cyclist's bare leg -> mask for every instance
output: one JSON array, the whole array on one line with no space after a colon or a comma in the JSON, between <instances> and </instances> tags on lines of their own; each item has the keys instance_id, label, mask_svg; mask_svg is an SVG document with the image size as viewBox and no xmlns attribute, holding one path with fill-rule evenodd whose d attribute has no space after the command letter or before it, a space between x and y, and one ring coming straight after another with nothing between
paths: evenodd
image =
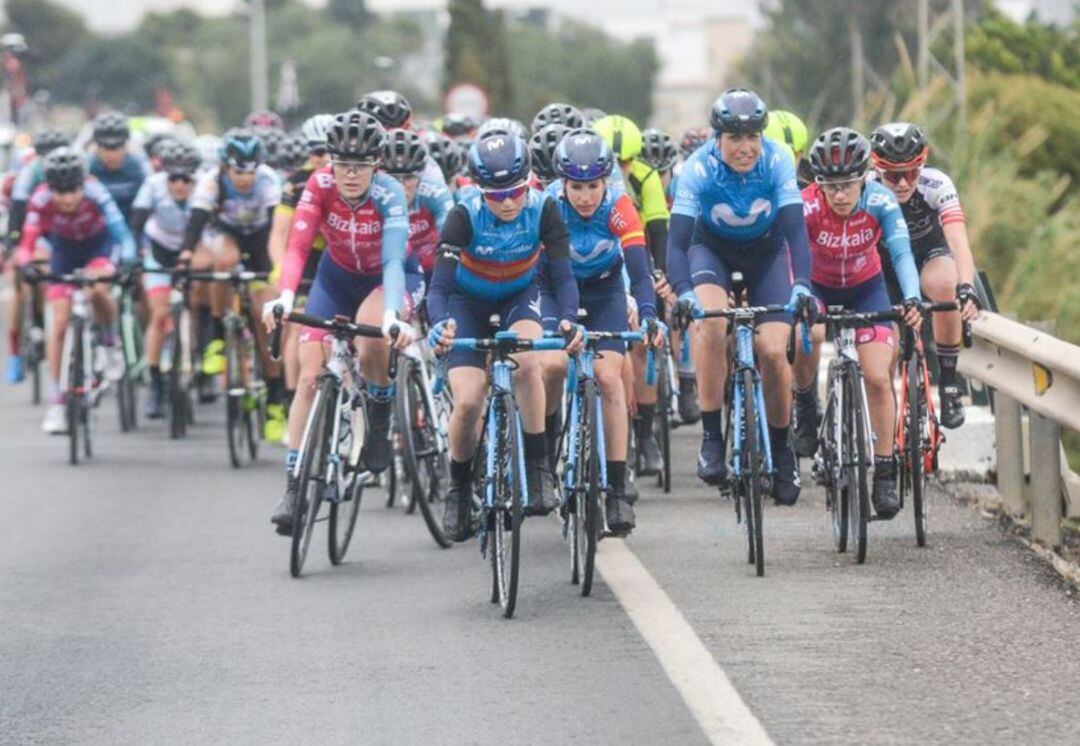
<instances>
[{"instance_id":1,"label":"cyclist's bare leg","mask_svg":"<svg viewBox=\"0 0 1080 746\"><path fill-rule=\"evenodd\" d=\"M303 433L314 398L317 379L326 362L328 347L321 341L312 340L299 344L299 375L295 393L288 417L288 448L295 450L300 448Z\"/></svg>"},{"instance_id":2,"label":"cyclist's bare leg","mask_svg":"<svg viewBox=\"0 0 1080 746\"><path fill-rule=\"evenodd\" d=\"M568 359L565 353L561 351L550 351L541 353L532 353L539 357L545 391L545 414L549 416L554 415L562 404L562 394L567 372L567 365Z\"/></svg>"},{"instance_id":3,"label":"cyclist's bare leg","mask_svg":"<svg viewBox=\"0 0 1080 746\"><path fill-rule=\"evenodd\" d=\"M265 378L270 379L280 378L282 374L282 367L281 363L272 359L269 354L268 339L268 333L265 326L259 317L261 310L265 304L273 300L276 296L276 292L270 287L260 283L257 289L253 288L251 292L252 298L252 316L248 322L254 329Z\"/></svg>"},{"instance_id":4,"label":"cyclist's bare leg","mask_svg":"<svg viewBox=\"0 0 1080 746\"><path fill-rule=\"evenodd\" d=\"M618 353L605 352L595 360L595 371L601 394L602 412L605 434L606 461L626 461L629 425L627 415L626 395L622 377L623 355Z\"/></svg>"},{"instance_id":5,"label":"cyclist's bare leg","mask_svg":"<svg viewBox=\"0 0 1080 746\"><path fill-rule=\"evenodd\" d=\"M874 436L874 456L889 457L893 456L896 413L896 405L891 375L892 367L892 346L881 342L868 342L858 346L859 357L867 394L869 413Z\"/></svg>"},{"instance_id":6,"label":"cyclist's bare leg","mask_svg":"<svg viewBox=\"0 0 1080 746\"><path fill-rule=\"evenodd\" d=\"M543 433L545 429L545 393L540 364L534 353L529 352L513 356L518 367L513 373L515 396L519 409L524 433L529 434ZM517 332L521 338L536 339L542 337L542 327L537 321L523 319L514 323L509 329Z\"/></svg>"},{"instance_id":7,"label":"cyclist's bare leg","mask_svg":"<svg viewBox=\"0 0 1080 746\"><path fill-rule=\"evenodd\" d=\"M384 339L361 337L355 340L362 374L365 382L379 386L389 386L388 370L390 346ZM356 315L356 323L379 327L382 323L383 311L383 289L380 287L369 293L362 303Z\"/></svg>"},{"instance_id":8,"label":"cyclist's bare leg","mask_svg":"<svg viewBox=\"0 0 1080 746\"><path fill-rule=\"evenodd\" d=\"M212 267L214 271L230 271L240 263L240 251L234 239L226 234L218 237L212 260ZM227 283L213 283L209 290L211 311L214 318L219 319L223 318L228 307L231 290Z\"/></svg>"},{"instance_id":9,"label":"cyclist's bare leg","mask_svg":"<svg viewBox=\"0 0 1080 746\"><path fill-rule=\"evenodd\" d=\"M698 321L696 333L691 336L691 346L695 363L700 405L703 411L721 410L728 365L727 354L727 320L715 318ZM724 309L729 306L728 292L722 287L715 284L704 284L696 287L695 292L704 310Z\"/></svg>"},{"instance_id":10,"label":"cyclist's bare leg","mask_svg":"<svg viewBox=\"0 0 1080 746\"><path fill-rule=\"evenodd\" d=\"M819 367L821 350L821 345L825 338L825 324L816 324L811 331L811 339L812 347L809 355L803 352L801 343L796 345L796 357L793 367L793 372L795 387L799 390L805 390L813 384Z\"/></svg>"},{"instance_id":11,"label":"cyclist's bare leg","mask_svg":"<svg viewBox=\"0 0 1080 746\"><path fill-rule=\"evenodd\" d=\"M783 322L765 322L755 328L755 352L761 373L767 419L770 426L779 429L788 427L790 423L792 398L792 367L787 361L787 349L790 332L790 325Z\"/></svg>"},{"instance_id":12,"label":"cyclist's bare leg","mask_svg":"<svg viewBox=\"0 0 1080 746\"><path fill-rule=\"evenodd\" d=\"M169 331L170 315L170 300L168 288L163 288L164 292L155 292L146 294L151 316L145 335L146 354L148 363L152 368L160 366L161 354L165 337Z\"/></svg>"},{"instance_id":13,"label":"cyclist's bare leg","mask_svg":"<svg viewBox=\"0 0 1080 746\"><path fill-rule=\"evenodd\" d=\"M923 291L932 302L946 302L955 301L959 277L955 260L950 256L937 256L926 262L921 273L921 282ZM936 343L954 347L960 344L962 333L962 325L960 311L933 314L933 336Z\"/></svg>"},{"instance_id":14,"label":"cyclist's bare leg","mask_svg":"<svg viewBox=\"0 0 1080 746\"><path fill-rule=\"evenodd\" d=\"M479 434L480 421L488 388L487 374L483 368L467 366L460 366L449 369L448 380L453 393L454 402L448 427L449 433L449 446L451 458L458 462L468 462L473 458Z\"/></svg>"},{"instance_id":15,"label":"cyclist's bare leg","mask_svg":"<svg viewBox=\"0 0 1080 746\"><path fill-rule=\"evenodd\" d=\"M49 373L54 383L58 384L61 374L62 353L64 339L71 315L72 302L70 297L61 297L50 300L49 305L51 312L51 327L46 338L46 355Z\"/></svg>"},{"instance_id":16,"label":"cyclist's bare leg","mask_svg":"<svg viewBox=\"0 0 1080 746\"><path fill-rule=\"evenodd\" d=\"M105 327L111 327L115 320L117 312L116 304L108 284L97 284L86 288L86 297L93 310L95 322ZM84 272L88 276L101 276L113 274L115 268L108 266L104 267L85 268Z\"/></svg>"}]
</instances>

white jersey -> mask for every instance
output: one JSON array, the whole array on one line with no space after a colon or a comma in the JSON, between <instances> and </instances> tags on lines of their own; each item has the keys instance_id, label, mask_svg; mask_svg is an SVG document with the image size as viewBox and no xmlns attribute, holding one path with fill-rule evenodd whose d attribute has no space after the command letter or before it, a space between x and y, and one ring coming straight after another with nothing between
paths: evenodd
<instances>
[{"instance_id":1,"label":"white jersey","mask_svg":"<svg viewBox=\"0 0 1080 746\"><path fill-rule=\"evenodd\" d=\"M149 210L150 214L145 225L144 235L157 244L173 252L179 251L191 209L191 199L179 203L168 192L168 174L161 172L153 175L142 184L133 204L133 210Z\"/></svg>"},{"instance_id":2,"label":"white jersey","mask_svg":"<svg viewBox=\"0 0 1080 746\"><path fill-rule=\"evenodd\" d=\"M265 164L260 164L257 169L253 186L249 192L239 192L228 177L216 168L200 176L191 199L193 209L203 209L214 215L218 223L243 234L249 234L267 226L270 220L269 209L280 204L282 192L280 180L274 170ZM223 187L224 194L219 193Z\"/></svg>"}]
</instances>

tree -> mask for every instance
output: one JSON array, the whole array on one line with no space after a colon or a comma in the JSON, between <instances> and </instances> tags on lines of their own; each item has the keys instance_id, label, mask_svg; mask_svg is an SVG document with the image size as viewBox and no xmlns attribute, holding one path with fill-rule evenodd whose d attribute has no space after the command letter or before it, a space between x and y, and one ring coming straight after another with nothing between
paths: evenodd
<instances>
[{"instance_id":1,"label":"tree","mask_svg":"<svg viewBox=\"0 0 1080 746\"><path fill-rule=\"evenodd\" d=\"M52 88L56 80L55 63L90 35L81 16L76 12L49 0L7 0L4 8L10 28L24 35L29 47L26 57L26 69L32 85Z\"/></svg>"},{"instance_id":2,"label":"tree","mask_svg":"<svg viewBox=\"0 0 1080 746\"><path fill-rule=\"evenodd\" d=\"M995 10L989 10L985 19L971 29L965 39L965 53L967 61L978 69L1013 74L1029 73L1074 89L1080 89L1080 36L1075 32L1067 32L1055 26L1042 24L1033 19L1020 26Z\"/></svg>"},{"instance_id":3,"label":"tree","mask_svg":"<svg viewBox=\"0 0 1080 746\"><path fill-rule=\"evenodd\" d=\"M361 29L368 25L373 18L367 10L364 0L328 0L325 9L326 14L332 23L341 24L353 29Z\"/></svg>"},{"instance_id":4,"label":"tree","mask_svg":"<svg viewBox=\"0 0 1080 746\"><path fill-rule=\"evenodd\" d=\"M81 103L92 97L124 109L143 112L153 105L154 90L158 85L171 85L171 74L167 57L160 49L149 45L133 34L114 37L92 37L69 52L56 65L57 76L53 91L57 98Z\"/></svg>"},{"instance_id":5,"label":"tree","mask_svg":"<svg viewBox=\"0 0 1080 746\"><path fill-rule=\"evenodd\" d=\"M510 105L513 91L507 73L509 69L506 39L506 24L502 13L490 13L484 8L482 0L449 0L450 23L446 34L444 84L447 89L458 83L467 82L474 83L486 91L493 111L506 111Z\"/></svg>"}]
</instances>

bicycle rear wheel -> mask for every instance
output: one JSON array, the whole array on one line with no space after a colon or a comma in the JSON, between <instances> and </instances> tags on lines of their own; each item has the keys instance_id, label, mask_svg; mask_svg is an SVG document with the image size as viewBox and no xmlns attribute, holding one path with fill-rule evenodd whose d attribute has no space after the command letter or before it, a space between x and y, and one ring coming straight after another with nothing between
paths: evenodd
<instances>
[{"instance_id":1,"label":"bicycle rear wheel","mask_svg":"<svg viewBox=\"0 0 1080 746\"><path fill-rule=\"evenodd\" d=\"M491 557L494 585L504 618L511 618L515 610L519 576L523 495L522 494L523 467L520 423L516 403L509 394L501 394L493 404L498 407L496 415L499 419L498 432L507 436L488 446L497 449L495 482L495 505L491 517Z\"/></svg>"},{"instance_id":2,"label":"bicycle rear wheel","mask_svg":"<svg viewBox=\"0 0 1080 746\"><path fill-rule=\"evenodd\" d=\"M928 509L925 492L922 415L926 393L922 385L921 368L919 355L913 354L907 363L907 410L905 414L906 420L906 453L901 455L901 460L907 471L907 480L911 489L917 546L925 548L928 523Z\"/></svg>"},{"instance_id":3,"label":"bicycle rear wheel","mask_svg":"<svg viewBox=\"0 0 1080 746\"><path fill-rule=\"evenodd\" d=\"M447 548L452 544L442 529L441 520L445 497L443 487L449 482L449 457L439 438L440 417L438 412L432 410L430 394L425 389L423 378L417 365L410 364L398 388L396 420L402 436L402 456L413 488L413 504L418 506L431 536L440 547Z\"/></svg>"},{"instance_id":4,"label":"bicycle rear wheel","mask_svg":"<svg viewBox=\"0 0 1080 746\"><path fill-rule=\"evenodd\" d=\"M328 377L320 382L313 403L300 453L298 496L294 509L293 528L290 557L290 572L293 577L300 577L310 545L313 532L323 498L327 463L330 445L328 435L331 429L337 406L337 394L336 383Z\"/></svg>"},{"instance_id":5,"label":"bicycle rear wheel","mask_svg":"<svg viewBox=\"0 0 1080 746\"><path fill-rule=\"evenodd\" d=\"M742 479L746 482L743 491L746 498L746 522L749 550L749 562L755 565L756 576L764 576L763 520L762 501L762 452L760 448L762 423L759 422L755 395L755 383L753 371L745 370L741 372L743 396L743 462Z\"/></svg>"},{"instance_id":6,"label":"bicycle rear wheel","mask_svg":"<svg viewBox=\"0 0 1080 746\"><path fill-rule=\"evenodd\" d=\"M869 514L868 463L866 421L863 407L864 403L860 373L853 365L845 376L845 436L847 440L844 457L847 461L846 487L848 494L851 539L855 542L855 560L860 564L865 562L867 547Z\"/></svg>"}]
</instances>

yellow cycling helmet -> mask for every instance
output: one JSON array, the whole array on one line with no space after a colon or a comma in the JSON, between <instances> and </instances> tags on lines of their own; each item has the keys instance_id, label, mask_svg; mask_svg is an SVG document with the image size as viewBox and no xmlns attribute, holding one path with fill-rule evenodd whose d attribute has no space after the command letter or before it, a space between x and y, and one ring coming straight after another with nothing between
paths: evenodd
<instances>
[{"instance_id":1,"label":"yellow cycling helmet","mask_svg":"<svg viewBox=\"0 0 1080 746\"><path fill-rule=\"evenodd\" d=\"M769 111L768 122L762 134L767 137L777 142L786 144L794 154L796 159L804 155L809 144L809 139L807 127L800 118L791 112L779 110Z\"/></svg>"},{"instance_id":2,"label":"yellow cycling helmet","mask_svg":"<svg viewBox=\"0 0 1080 746\"><path fill-rule=\"evenodd\" d=\"M626 161L633 160L641 153L643 146L643 136L637 125L629 118L619 115L607 115L595 121L590 127L595 131L606 141L619 161Z\"/></svg>"}]
</instances>

